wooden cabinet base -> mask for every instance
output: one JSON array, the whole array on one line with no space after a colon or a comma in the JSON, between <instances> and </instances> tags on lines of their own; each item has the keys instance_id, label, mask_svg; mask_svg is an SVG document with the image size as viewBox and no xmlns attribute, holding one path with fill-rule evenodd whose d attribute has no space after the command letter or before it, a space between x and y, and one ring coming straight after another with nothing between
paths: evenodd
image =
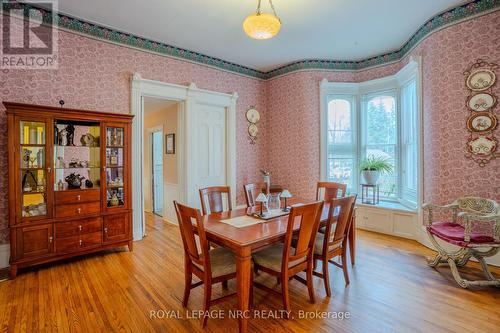
<instances>
[{"instance_id":1,"label":"wooden cabinet base","mask_svg":"<svg viewBox=\"0 0 500 333\"><path fill-rule=\"evenodd\" d=\"M10 264L10 278L15 279L18 273L18 269L35 266L42 264L53 262L69 258L81 256L88 254L93 253L99 252L104 250L117 248L126 246L130 252L133 251L133 240L131 239L127 241L123 241L111 244L107 244L97 247L91 248L84 250L80 250L76 253L69 253L65 254L55 253L51 256L48 256L44 258L37 258L36 260L28 261L30 260L18 261Z\"/></svg>"}]
</instances>

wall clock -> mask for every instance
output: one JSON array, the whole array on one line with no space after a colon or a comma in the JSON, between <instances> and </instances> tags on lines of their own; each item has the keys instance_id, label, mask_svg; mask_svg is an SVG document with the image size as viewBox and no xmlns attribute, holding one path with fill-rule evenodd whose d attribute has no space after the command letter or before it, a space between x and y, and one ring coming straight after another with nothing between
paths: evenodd
<instances>
[{"instance_id":1,"label":"wall clock","mask_svg":"<svg viewBox=\"0 0 500 333\"><path fill-rule=\"evenodd\" d=\"M256 124L260 121L260 113L253 107L252 107L247 110L246 115L247 121L250 123L248 127L248 133L250 140L250 144L255 144L257 137L258 132L258 128Z\"/></svg>"}]
</instances>

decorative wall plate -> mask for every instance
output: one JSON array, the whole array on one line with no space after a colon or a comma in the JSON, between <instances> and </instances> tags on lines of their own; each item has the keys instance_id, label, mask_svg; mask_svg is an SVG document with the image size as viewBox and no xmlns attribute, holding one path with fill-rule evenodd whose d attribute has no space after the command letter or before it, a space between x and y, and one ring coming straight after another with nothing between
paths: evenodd
<instances>
[{"instance_id":1,"label":"decorative wall plate","mask_svg":"<svg viewBox=\"0 0 500 333\"><path fill-rule=\"evenodd\" d=\"M497 120L496 116L488 112L480 112L472 114L468 119L467 122L467 128L472 132L482 132L491 131L495 129L497 125Z\"/></svg>"},{"instance_id":2,"label":"decorative wall plate","mask_svg":"<svg viewBox=\"0 0 500 333\"><path fill-rule=\"evenodd\" d=\"M496 102L497 102L496 97L490 94L486 93L479 93L475 95L473 95L469 98L467 102L467 106L472 110L478 112L485 111L495 106Z\"/></svg>"},{"instance_id":3,"label":"decorative wall plate","mask_svg":"<svg viewBox=\"0 0 500 333\"><path fill-rule=\"evenodd\" d=\"M259 122L260 118L260 114L256 109L252 107L253 108L248 109L246 113L246 117L249 122L253 124L255 124Z\"/></svg>"},{"instance_id":4,"label":"decorative wall plate","mask_svg":"<svg viewBox=\"0 0 500 333\"><path fill-rule=\"evenodd\" d=\"M250 136L250 137L255 138L257 135L258 131L258 127L254 124L250 124L248 128L248 132Z\"/></svg>"},{"instance_id":5,"label":"decorative wall plate","mask_svg":"<svg viewBox=\"0 0 500 333\"><path fill-rule=\"evenodd\" d=\"M474 155L488 156L495 152L497 144L496 140L494 138L484 137L482 136L477 138L469 140L468 145L469 151Z\"/></svg>"},{"instance_id":6,"label":"decorative wall plate","mask_svg":"<svg viewBox=\"0 0 500 333\"><path fill-rule=\"evenodd\" d=\"M468 88L474 91L483 91L489 88L494 84L496 80L496 76L494 72L488 69L483 68L472 72L467 78L466 83Z\"/></svg>"}]
</instances>

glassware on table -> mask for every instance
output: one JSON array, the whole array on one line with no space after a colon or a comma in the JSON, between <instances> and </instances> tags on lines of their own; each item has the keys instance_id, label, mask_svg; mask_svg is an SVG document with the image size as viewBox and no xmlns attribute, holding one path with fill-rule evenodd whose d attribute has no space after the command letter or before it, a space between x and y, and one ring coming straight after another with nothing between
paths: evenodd
<instances>
[{"instance_id":1,"label":"glassware on table","mask_svg":"<svg viewBox=\"0 0 500 333\"><path fill-rule=\"evenodd\" d=\"M270 193L268 196L268 207L270 212L280 210L280 193Z\"/></svg>"}]
</instances>

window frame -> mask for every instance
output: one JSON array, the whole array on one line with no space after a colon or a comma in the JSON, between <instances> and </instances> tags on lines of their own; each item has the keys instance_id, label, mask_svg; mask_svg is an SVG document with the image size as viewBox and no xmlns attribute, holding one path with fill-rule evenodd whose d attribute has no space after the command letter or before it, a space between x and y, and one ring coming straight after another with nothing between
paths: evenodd
<instances>
[{"instance_id":1,"label":"window frame","mask_svg":"<svg viewBox=\"0 0 500 333\"><path fill-rule=\"evenodd\" d=\"M320 176L323 181L328 181L328 103L333 96L342 97L349 96L356 102L353 106L357 139L355 143L356 159L353 182L356 188L351 192L360 193L360 182L361 178L358 166L360 160L363 156L366 145L363 136L366 119L364 98L388 93L395 98L396 108L396 133L397 137L395 150L396 166L396 175L397 193L396 198L381 198L382 201L398 202L412 209L419 207L422 201L422 134L421 126L422 122L421 101L421 80L420 59L411 59L407 65L396 74L382 78L358 83L348 83L330 82L325 79L320 83L320 137ZM417 155L416 160L416 193L410 195L405 187L403 174L406 169L403 161L406 151L403 141L404 129L402 110L403 88L412 81L415 81L416 92L415 96L416 102L415 106Z\"/></svg>"}]
</instances>

